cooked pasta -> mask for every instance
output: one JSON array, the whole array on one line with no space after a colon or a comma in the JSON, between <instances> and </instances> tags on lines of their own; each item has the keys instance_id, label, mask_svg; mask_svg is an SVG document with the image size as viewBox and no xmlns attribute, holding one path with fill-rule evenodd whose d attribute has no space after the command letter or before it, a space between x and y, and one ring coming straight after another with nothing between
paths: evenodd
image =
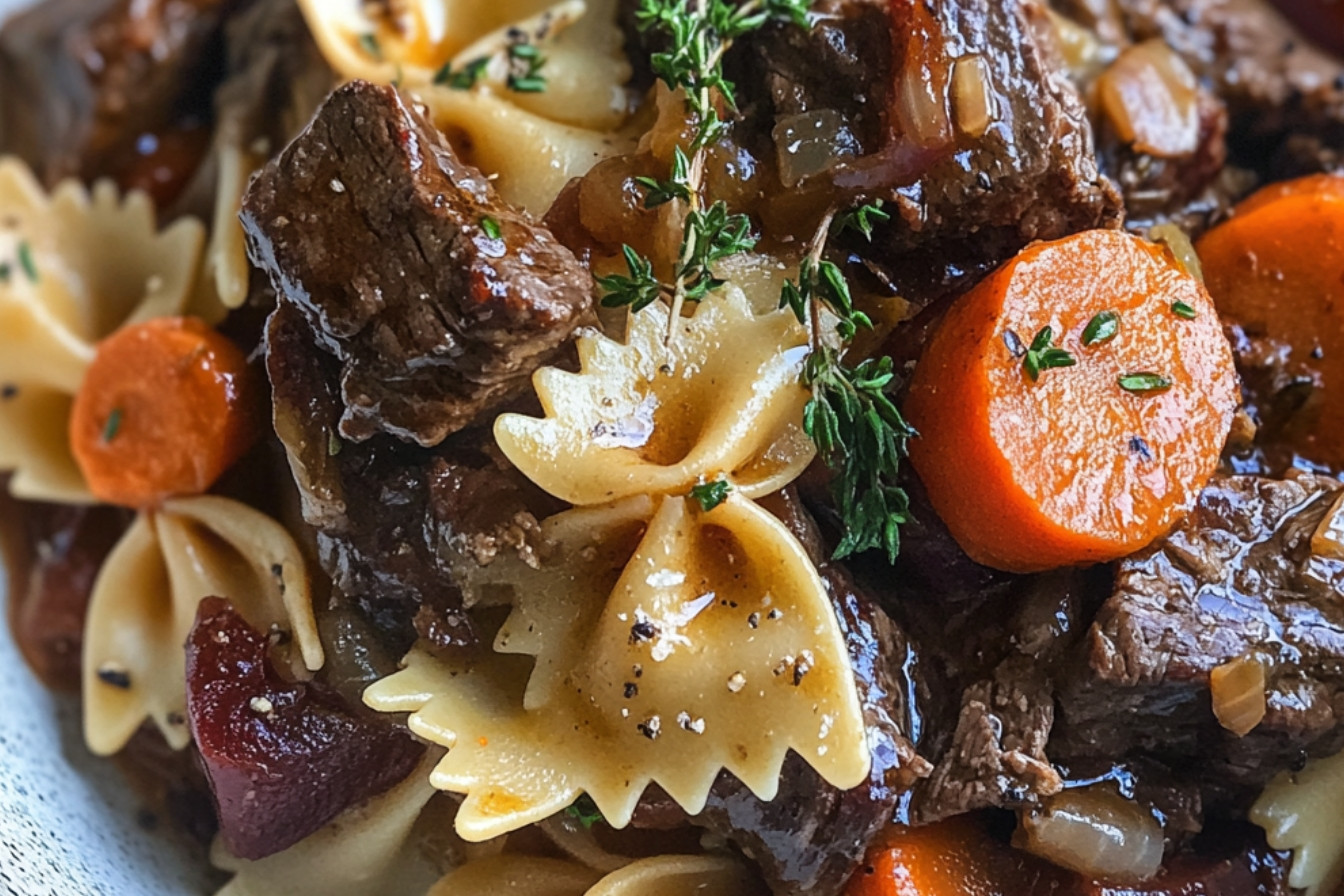
<instances>
[{"instance_id":1,"label":"cooked pasta","mask_svg":"<svg viewBox=\"0 0 1344 896\"><path fill-rule=\"evenodd\" d=\"M313 616L305 559L285 529L259 511L231 499L206 496L169 500L160 510L142 513L107 559L93 590L84 630L84 738L92 752L103 756L119 751L147 718L154 722L170 745L179 750L191 742L187 722L183 644L195 619L197 606L204 597L219 596L230 600L250 623L264 631L274 627L293 636L302 665L312 672L323 665L324 653Z\"/></svg>"},{"instance_id":2,"label":"cooked pasta","mask_svg":"<svg viewBox=\"0 0 1344 896\"><path fill-rule=\"evenodd\" d=\"M798 476L814 455L814 448L802 431L802 411L809 394L798 382L807 336L789 310L754 316L747 295L731 286L704 303L677 327L675 341L667 342L668 311L656 305L634 318L624 344L594 332L579 338L580 373L544 368L533 377L546 417L538 419L514 414L501 415L495 426L496 441L512 462L546 491L572 504L594 504L638 494L685 494L699 482L726 477L736 491L750 498L771 494Z\"/></svg>"},{"instance_id":3,"label":"cooked pasta","mask_svg":"<svg viewBox=\"0 0 1344 896\"><path fill-rule=\"evenodd\" d=\"M89 192L73 181L65 182L48 197L22 162L0 158L0 262L7 274L0 278L0 380L15 390L0 402L0 471L14 470L9 489L17 496L34 500L88 502L92 500L70 453L65 429L74 393L78 390L97 341L123 324L184 311L193 297L205 231L196 220L182 219L159 231L150 199L139 192L120 197L112 184L102 181Z\"/></svg>"},{"instance_id":4,"label":"cooked pasta","mask_svg":"<svg viewBox=\"0 0 1344 896\"><path fill-rule=\"evenodd\" d=\"M506 199L541 216L569 180L585 173L599 160L633 148L635 135L618 133L633 107L625 86L631 75L616 22L617 0L506 0L488 5L468 0L416 0L387 15L370 18L371 5L355 1L302 0L304 11L327 61L342 76L398 85L418 96L430 109L432 118L471 162L498 179L496 185ZM510 89L510 46L535 45L545 55L545 91ZM452 72L476 71L466 82L452 87Z\"/></svg>"},{"instance_id":5,"label":"cooked pasta","mask_svg":"<svg viewBox=\"0 0 1344 896\"><path fill-rule=\"evenodd\" d=\"M1326 896L1334 892L1344 875L1344 827L1340 823L1340 808L1344 803L1344 752L1327 758L1309 761L1302 771L1280 773L1271 781L1250 811L1250 819L1265 829L1268 842L1276 849L1291 850L1293 857L1289 882L1293 887L1302 889L1305 896Z\"/></svg>"},{"instance_id":6,"label":"cooked pasta","mask_svg":"<svg viewBox=\"0 0 1344 896\"><path fill-rule=\"evenodd\" d=\"M781 522L749 499L779 489L799 474L810 454L799 435L803 396L797 383L799 326L787 310L756 318L740 291L727 290L706 300L667 343L667 314L651 313L634 321L625 346L595 334L580 339L581 373L543 369L536 380L547 418L501 417L496 440L517 467L559 498L586 506L552 517L542 525L555 564L534 572L521 562L510 583L512 612L495 635L494 649L464 666L414 650L402 671L366 690L365 701L383 712L411 712L410 729L451 749L431 779L442 789L466 794L456 827L466 840L485 840L548 817L587 793L612 825L626 826L645 787L653 781L692 814L701 810L720 769L727 769L763 799L773 798L786 752L792 749L837 787L851 787L867 775L870 762L847 649L828 595L804 549ZM712 506L685 495L724 472L732 492Z\"/></svg>"},{"instance_id":7,"label":"cooked pasta","mask_svg":"<svg viewBox=\"0 0 1344 896\"><path fill-rule=\"evenodd\" d=\"M437 877L432 865L417 855L411 831L435 792L426 779L431 760L400 784L365 803L348 810L320 830L287 849L257 861L242 860L228 854L218 842L212 852L212 863L235 876L215 896L384 896L423 893Z\"/></svg>"},{"instance_id":8,"label":"cooked pasta","mask_svg":"<svg viewBox=\"0 0 1344 896\"><path fill-rule=\"evenodd\" d=\"M741 861L719 856L661 856L639 860L604 876L579 864L554 859L501 855L470 863L446 876L426 896L481 896L506 892L527 896L682 896L691 892L703 896L747 896L766 892Z\"/></svg>"}]
</instances>

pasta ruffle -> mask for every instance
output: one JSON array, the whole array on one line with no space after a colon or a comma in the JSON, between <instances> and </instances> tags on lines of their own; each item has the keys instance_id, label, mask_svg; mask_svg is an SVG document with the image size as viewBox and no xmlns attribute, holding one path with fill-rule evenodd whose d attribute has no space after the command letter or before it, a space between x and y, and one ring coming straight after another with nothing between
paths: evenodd
<instances>
[{"instance_id":1,"label":"pasta ruffle","mask_svg":"<svg viewBox=\"0 0 1344 896\"><path fill-rule=\"evenodd\" d=\"M497 178L495 185L506 200L542 216L569 179L582 175L601 159L633 149L634 135L616 135L629 116L633 101L624 87L632 75L616 18L617 0L501 0L492 4L468 0L412 0L393 12L379 14L377 5L354 0L300 0L306 19L327 62L344 78L398 85L416 96L429 107L432 119L468 161ZM521 42L539 46L543 56L544 91L509 90L507 47ZM470 87L454 88L446 76L474 65L481 66Z\"/></svg>"},{"instance_id":2,"label":"pasta ruffle","mask_svg":"<svg viewBox=\"0 0 1344 896\"><path fill-rule=\"evenodd\" d=\"M1289 882L1293 888L1304 890L1304 896L1323 896L1334 892L1344 874L1344 830L1338 822L1341 803L1344 799L1344 752L1330 757L1310 761L1302 771L1277 775L1268 785L1249 813L1250 820L1265 829L1269 845L1275 849L1291 850L1293 854Z\"/></svg>"},{"instance_id":3,"label":"pasta ruffle","mask_svg":"<svg viewBox=\"0 0 1344 896\"><path fill-rule=\"evenodd\" d=\"M634 318L626 346L592 333L580 340L581 373L542 370L535 380L548 416L538 419L509 415L496 422L497 441L512 461L547 491L580 506L543 522L545 548L539 570L504 557L458 582L476 613L501 604L510 608L492 644L470 658L442 659L416 648L402 670L365 690L365 702L383 712L409 712L412 732L450 748L431 779L438 788L466 795L455 825L467 841L485 840L548 817L587 793L613 826L625 826L647 784L656 783L691 814L701 811L719 770L726 768L766 801L774 796L785 755L792 749L836 787L853 788L868 775L870 756L848 652L832 604L806 551L782 523L751 500L787 485L812 458L800 425L806 393L797 383L805 335L788 311L755 317L743 292L731 287L708 297L665 343L668 312L657 305ZM722 475L730 485L727 499L707 510L689 493L696 484Z\"/></svg>"},{"instance_id":4,"label":"pasta ruffle","mask_svg":"<svg viewBox=\"0 0 1344 896\"><path fill-rule=\"evenodd\" d=\"M592 331L578 340L579 374L544 367L533 378L546 417L538 419L515 414L502 415L495 424L495 439L509 460L543 489L569 503L583 505L621 499L636 494L686 494L699 481L725 475L738 492L753 499L774 492L796 478L814 457L814 447L803 431L801 421L808 394L798 379L807 353L806 334L789 310L756 316L742 290L729 286L699 306L695 314L679 323L675 340L666 345L669 310L658 302L633 317L625 345Z\"/></svg>"},{"instance_id":5,"label":"pasta ruffle","mask_svg":"<svg viewBox=\"0 0 1344 896\"><path fill-rule=\"evenodd\" d=\"M227 498L205 496L170 500L159 510L142 513L109 555L95 583L85 622L83 666L84 733L90 751L101 756L118 752L147 718L154 722L172 747L180 750L190 742L186 713L184 645L201 599L213 595L228 598L251 625L265 632L273 626L291 635L303 664L311 671L323 666L324 654L314 618L305 563L297 545L283 527L259 511Z\"/></svg>"},{"instance_id":6,"label":"pasta ruffle","mask_svg":"<svg viewBox=\"0 0 1344 896\"><path fill-rule=\"evenodd\" d=\"M90 504L92 500L70 452L66 425L72 400L94 355L96 342L124 324L187 311L196 283L204 240L204 228L193 219L182 219L160 232L150 200L140 192L121 197L110 182L99 182L90 193L73 181L64 182L48 198L24 163L7 157L0 161L0 382L5 388L0 400L0 471L14 470L10 491L24 499Z\"/></svg>"}]
</instances>

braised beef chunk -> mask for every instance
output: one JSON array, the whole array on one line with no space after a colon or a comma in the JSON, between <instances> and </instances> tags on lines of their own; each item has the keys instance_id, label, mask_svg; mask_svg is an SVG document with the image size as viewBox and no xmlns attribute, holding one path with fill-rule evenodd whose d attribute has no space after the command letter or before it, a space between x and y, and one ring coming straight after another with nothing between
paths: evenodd
<instances>
[{"instance_id":1,"label":"braised beef chunk","mask_svg":"<svg viewBox=\"0 0 1344 896\"><path fill-rule=\"evenodd\" d=\"M1032 239L1053 239L1082 229L1119 223L1120 195L1098 171L1087 113L1058 56L1044 6L1034 0L963 0L934 4L834 0L826 24L804 35L782 28L760 50L777 122L831 114L864 155L838 163L821 178L841 189L888 200L900 222L880 241L889 247L926 248L938 241L965 241L974 236L978 253L1002 258ZM875 33L885 33L897 50L880 49ZM872 146L874 131L885 138L885 145ZM889 58L892 72L880 71Z\"/></svg>"},{"instance_id":2,"label":"braised beef chunk","mask_svg":"<svg viewBox=\"0 0 1344 896\"><path fill-rule=\"evenodd\" d=\"M49 184L69 175L89 180L110 175L126 186L143 186L159 199L169 202L193 171L208 142L212 91L221 70L221 24L245 0L57 0L37 4L11 19L0 32L0 83L6 86L5 102L0 104L0 151L18 154Z\"/></svg>"},{"instance_id":3,"label":"braised beef chunk","mask_svg":"<svg viewBox=\"0 0 1344 896\"><path fill-rule=\"evenodd\" d=\"M535 367L559 359L575 328L590 319L592 302L590 273L544 229L501 200L481 172L460 162L441 134L393 88L353 81L333 93L309 127L251 184L241 213L253 262L268 272L281 298L304 313L322 348L340 362L341 437L361 442L380 432L424 446L437 446L447 435L487 419L501 403L523 392Z\"/></svg>"},{"instance_id":4,"label":"braised beef chunk","mask_svg":"<svg viewBox=\"0 0 1344 896\"><path fill-rule=\"evenodd\" d=\"M343 597L354 602L389 639L393 652L403 651L418 634L441 648L474 643L474 632L460 608L461 595L453 584L455 563L488 561L501 550L519 551L526 558L534 549L537 517L558 508L494 451L487 431L462 432L434 450L419 449L382 434L362 443L346 442L337 435L339 370L336 360L321 349L305 317L289 302L281 302L267 324L267 367L272 386L275 428L286 448L303 504L304 518L316 529L321 563Z\"/></svg>"},{"instance_id":5,"label":"braised beef chunk","mask_svg":"<svg viewBox=\"0 0 1344 896\"><path fill-rule=\"evenodd\" d=\"M1282 481L1248 476L1216 477L1190 516L1169 535L1119 564L1114 590L1089 630L1085 667L1061 680L1059 732L1050 748L1053 758L1153 756L1203 782L1213 803L1241 808L1273 774L1291 766L1300 755L1325 756L1344 746L1344 560L1312 553L1312 537L1341 493L1339 481L1307 474L1292 474ZM1211 708L1210 673L1216 666L1241 658L1261 663L1265 678L1266 714L1244 738L1221 728Z\"/></svg>"},{"instance_id":6,"label":"braised beef chunk","mask_svg":"<svg viewBox=\"0 0 1344 896\"><path fill-rule=\"evenodd\" d=\"M389 721L357 717L335 693L315 683L288 682L280 676L268 656L268 638L249 625L223 598L208 598L201 603L187 646L188 719L216 802L223 842L236 857L256 860L280 851L309 835L342 812L404 779L422 758L426 747Z\"/></svg>"}]
</instances>

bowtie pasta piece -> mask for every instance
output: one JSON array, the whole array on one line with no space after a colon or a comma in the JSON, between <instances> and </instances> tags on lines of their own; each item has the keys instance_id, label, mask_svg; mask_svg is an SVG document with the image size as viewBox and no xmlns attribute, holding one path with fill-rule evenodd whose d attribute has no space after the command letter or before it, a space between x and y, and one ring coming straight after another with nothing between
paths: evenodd
<instances>
[{"instance_id":1,"label":"bowtie pasta piece","mask_svg":"<svg viewBox=\"0 0 1344 896\"><path fill-rule=\"evenodd\" d=\"M495 438L508 459L541 488L571 504L592 505L640 494L686 494L699 482L726 476L738 494L753 498L775 492L797 477L813 458L815 448L802 429L802 414L809 395L798 379L808 351L806 333L788 309L755 316L743 291L730 285L706 298L691 317L681 320L674 341L666 343L669 310L659 302L633 316L625 345L591 330L577 340L581 369L577 374L547 367L537 372L533 381L545 414L542 419L506 413L495 424Z\"/></svg>"},{"instance_id":2,"label":"bowtie pasta piece","mask_svg":"<svg viewBox=\"0 0 1344 896\"><path fill-rule=\"evenodd\" d=\"M500 0L491 4L470 0L415 0L392 7L355 0L299 0L325 60L344 78L399 85L425 103L435 124L446 133L466 160L498 178L495 185L506 200L541 216L571 178L583 175L599 160L634 149L636 135L616 133L628 119L634 104L626 85L632 75L617 22L617 0ZM540 89L513 89L517 77L533 64L537 60ZM519 56L515 48L521 45L535 48L537 55Z\"/></svg>"},{"instance_id":3,"label":"bowtie pasta piece","mask_svg":"<svg viewBox=\"0 0 1344 896\"><path fill-rule=\"evenodd\" d=\"M251 624L263 632L273 627L292 635L304 666L313 671L323 666L324 655L313 614L305 562L297 545L282 526L257 510L227 498L204 496L166 501L161 510L142 512L108 557L96 581L85 621L83 667L84 730L86 742L93 753L105 756L119 751L147 718L152 719L174 749L184 748L191 740L186 722L185 657L183 648L202 598L225 596Z\"/></svg>"},{"instance_id":4,"label":"bowtie pasta piece","mask_svg":"<svg viewBox=\"0 0 1344 896\"><path fill-rule=\"evenodd\" d=\"M470 863L443 878L426 896L457 896L461 894L511 893L520 896L682 896L692 893L702 896L763 896L768 892L741 860L725 856L709 855L698 856L668 855L642 859L604 876L579 864L562 860L515 855L500 855Z\"/></svg>"},{"instance_id":5,"label":"bowtie pasta piece","mask_svg":"<svg viewBox=\"0 0 1344 896\"><path fill-rule=\"evenodd\" d=\"M369 687L364 700L379 711L410 712L411 731L450 748L431 779L441 789L467 794L455 824L463 839L481 841L542 820L586 792L613 826L627 825L645 786L654 781L691 814L701 810L720 769L728 769L764 800L774 797L786 752L791 748L837 788L856 787L868 774L870 758L846 645L827 594L804 550L780 522L753 502L735 494L709 513L683 497L660 498L632 556L622 564L610 546L633 542L632 529L654 504L638 497L615 507L570 510L544 523L556 560L546 587L520 570L512 609L493 645L465 665L413 650L403 670Z\"/></svg>"},{"instance_id":6,"label":"bowtie pasta piece","mask_svg":"<svg viewBox=\"0 0 1344 896\"><path fill-rule=\"evenodd\" d=\"M228 853L217 839L212 850L211 864L235 875L215 896L385 896L392 893L413 894L425 891L437 877L417 853L412 838L413 828L436 791L428 784L429 769L438 755L433 751L402 783L345 812L313 834L281 852L256 861L241 860Z\"/></svg>"},{"instance_id":7,"label":"bowtie pasta piece","mask_svg":"<svg viewBox=\"0 0 1344 896\"><path fill-rule=\"evenodd\" d=\"M193 295L205 232L196 220L181 219L160 232L150 200L138 191L121 198L111 182L99 182L90 193L76 182L66 181L47 197L23 162L10 158L0 159L0 471L12 470L11 492L25 499L81 503L93 501L69 450L66 420L98 341L125 323L184 312Z\"/></svg>"},{"instance_id":8,"label":"bowtie pasta piece","mask_svg":"<svg viewBox=\"0 0 1344 896\"><path fill-rule=\"evenodd\" d=\"M1293 854L1289 884L1305 891L1304 896L1323 896L1334 892L1344 874L1344 830L1339 823L1339 808L1344 798L1344 752L1329 757L1310 761L1304 770L1292 773L1284 772L1272 779L1249 813L1250 820L1264 828L1269 845L1276 849L1291 850Z\"/></svg>"}]
</instances>

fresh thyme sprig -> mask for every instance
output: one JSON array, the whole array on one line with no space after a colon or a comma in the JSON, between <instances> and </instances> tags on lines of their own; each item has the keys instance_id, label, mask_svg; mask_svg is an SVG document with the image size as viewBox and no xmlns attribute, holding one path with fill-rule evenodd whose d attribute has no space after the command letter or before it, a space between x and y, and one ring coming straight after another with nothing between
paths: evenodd
<instances>
[{"instance_id":1,"label":"fresh thyme sprig","mask_svg":"<svg viewBox=\"0 0 1344 896\"><path fill-rule=\"evenodd\" d=\"M841 267L822 257L829 235L852 229L871 241L874 221L890 220L878 202L856 208L839 216L825 215L800 266L798 282L787 280L781 292L780 308L789 307L809 329L811 348L800 379L813 393L804 411L804 430L817 446L819 455L832 471L831 491L845 529L834 555L838 559L871 549L882 549L893 564L900 549L899 526L909 520L909 498L897 483L900 461L906 454L909 439L918 435L889 398L896 381L890 357L869 358L852 367L844 364L841 351L825 343L821 329L823 308L836 318L835 329L843 344L851 341L860 330L873 328L868 316L854 307L851 291Z\"/></svg>"},{"instance_id":2,"label":"fresh thyme sprig","mask_svg":"<svg viewBox=\"0 0 1344 896\"><path fill-rule=\"evenodd\" d=\"M652 71L671 89L683 91L686 110L694 131L688 150L677 147L668 179L638 178L645 191L645 207L654 208L673 202L685 204L682 241L670 284L664 284L652 275L652 263L626 246L624 252L628 273L598 280L606 293L601 301L608 307L630 306L634 311L646 306L657 296L667 296L671 307L667 338L670 342L686 301L697 302L724 284L713 272L714 265L732 255L750 251L756 244L748 216L731 212L723 200L706 205L703 196L707 149L726 134L725 112L735 108L734 85L725 76L721 63L734 41L772 21L786 21L807 27L812 0L752 0L739 4L723 0L643 0L635 16L639 31L659 35L668 48L651 56Z\"/></svg>"}]
</instances>

